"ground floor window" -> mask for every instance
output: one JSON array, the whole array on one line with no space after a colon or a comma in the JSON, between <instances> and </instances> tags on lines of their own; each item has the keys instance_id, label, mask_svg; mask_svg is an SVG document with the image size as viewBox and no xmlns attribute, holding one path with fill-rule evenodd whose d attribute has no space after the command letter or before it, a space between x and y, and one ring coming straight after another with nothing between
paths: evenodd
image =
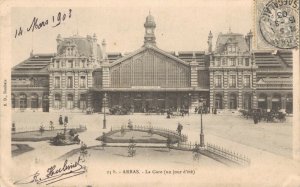
<instances>
[{"instance_id":1,"label":"ground floor window","mask_svg":"<svg viewBox=\"0 0 300 187\"><path fill-rule=\"evenodd\" d=\"M81 93L80 98L79 108L84 110L85 108L86 110L86 94L82 94Z\"/></svg>"},{"instance_id":2,"label":"ground floor window","mask_svg":"<svg viewBox=\"0 0 300 187\"><path fill-rule=\"evenodd\" d=\"M267 109L267 96L264 94L260 94L258 100L258 108L265 109Z\"/></svg>"},{"instance_id":3,"label":"ground floor window","mask_svg":"<svg viewBox=\"0 0 300 187\"><path fill-rule=\"evenodd\" d=\"M231 109L237 109L237 98L235 94L231 94L230 96L229 107Z\"/></svg>"},{"instance_id":4,"label":"ground floor window","mask_svg":"<svg viewBox=\"0 0 300 187\"><path fill-rule=\"evenodd\" d=\"M61 107L61 95L59 94L55 94L54 101L54 108L56 109L60 109Z\"/></svg>"},{"instance_id":5,"label":"ground floor window","mask_svg":"<svg viewBox=\"0 0 300 187\"><path fill-rule=\"evenodd\" d=\"M279 95L273 95L272 100L272 110L277 111L279 111L281 108L281 96Z\"/></svg>"},{"instance_id":6,"label":"ground floor window","mask_svg":"<svg viewBox=\"0 0 300 187\"><path fill-rule=\"evenodd\" d=\"M38 108L38 95L36 94L32 94L31 97L31 108Z\"/></svg>"},{"instance_id":7,"label":"ground floor window","mask_svg":"<svg viewBox=\"0 0 300 187\"><path fill-rule=\"evenodd\" d=\"M20 94L20 109L24 109L27 108L27 98L26 94Z\"/></svg>"},{"instance_id":8,"label":"ground floor window","mask_svg":"<svg viewBox=\"0 0 300 187\"><path fill-rule=\"evenodd\" d=\"M243 108L247 110L250 110L252 107L252 101L251 103L252 98L250 94L246 94L244 95L243 104Z\"/></svg>"},{"instance_id":9,"label":"ground floor window","mask_svg":"<svg viewBox=\"0 0 300 187\"><path fill-rule=\"evenodd\" d=\"M222 101L223 103L222 99L222 95L218 94L217 94L215 98L215 108L218 109L222 109L223 108L222 105Z\"/></svg>"},{"instance_id":10,"label":"ground floor window","mask_svg":"<svg viewBox=\"0 0 300 187\"><path fill-rule=\"evenodd\" d=\"M73 95L72 94L68 94L67 97L66 108L69 109L73 109L74 105L73 102L74 104Z\"/></svg>"}]
</instances>

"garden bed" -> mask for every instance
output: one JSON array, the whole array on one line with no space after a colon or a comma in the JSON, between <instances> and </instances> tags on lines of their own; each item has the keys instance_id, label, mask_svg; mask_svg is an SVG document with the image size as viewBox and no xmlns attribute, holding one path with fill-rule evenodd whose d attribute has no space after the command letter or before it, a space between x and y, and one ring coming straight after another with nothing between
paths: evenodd
<instances>
[{"instance_id":1,"label":"garden bed","mask_svg":"<svg viewBox=\"0 0 300 187\"><path fill-rule=\"evenodd\" d=\"M35 131L22 132L14 133L12 135L12 141L33 141L31 142L44 141L49 140L54 137L59 133L63 133L65 131L62 129L57 129L53 130L45 130L42 134L39 130ZM78 133L86 131L86 128L75 128L75 131ZM69 130L71 129L67 129L67 133Z\"/></svg>"},{"instance_id":2,"label":"garden bed","mask_svg":"<svg viewBox=\"0 0 300 187\"><path fill-rule=\"evenodd\" d=\"M35 149L26 144L12 144L12 157L17 156L26 152L27 152L32 150Z\"/></svg>"}]
</instances>

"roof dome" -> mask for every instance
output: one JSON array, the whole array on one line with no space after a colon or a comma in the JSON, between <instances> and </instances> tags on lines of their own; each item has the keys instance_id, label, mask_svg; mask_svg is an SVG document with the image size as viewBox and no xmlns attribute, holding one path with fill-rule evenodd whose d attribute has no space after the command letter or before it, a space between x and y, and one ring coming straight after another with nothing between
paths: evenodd
<instances>
[{"instance_id":1,"label":"roof dome","mask_svg":"<svg viewBox=\"0 0 300 187\"><path fill-rule=\"evenodd\" d=\"M146 21L144 25L146 27L156 27L155 21L153 16L152 16L150 12L149 11L149 15L146 17Z\"/></svg>"}]
</instances>

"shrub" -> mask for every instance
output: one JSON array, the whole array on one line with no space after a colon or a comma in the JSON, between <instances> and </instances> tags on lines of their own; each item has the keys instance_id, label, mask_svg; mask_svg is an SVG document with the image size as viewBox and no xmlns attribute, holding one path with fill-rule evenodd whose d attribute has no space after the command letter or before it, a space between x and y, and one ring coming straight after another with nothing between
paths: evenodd
<instances>
[{"instance_id":1,"label":"shrub","mask_svg":"<svg viewBox=\"0 0 300 187\"><path fill-rule=\"evenodd\" d=\"M136 144L134 142L133 136L130 140L130 142L128 148L128 156L131 157L135 156L136 154L136 149L135 148Z\"/></svg>"}]
</instances>

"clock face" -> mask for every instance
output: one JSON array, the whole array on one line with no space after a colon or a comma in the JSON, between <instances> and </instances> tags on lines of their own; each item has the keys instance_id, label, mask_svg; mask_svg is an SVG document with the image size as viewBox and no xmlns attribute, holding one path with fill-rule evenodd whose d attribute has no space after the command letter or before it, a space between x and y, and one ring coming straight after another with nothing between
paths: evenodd
<instances>
[{"instance_id":1,"label":"clock face","mask_svg":"<svg viewBox=\"0 0 300 187\"><path fill-rule=\"evenodd\" d=\"M151 34L152 33L151 29L147 29L146 32L147 34Z\"/></svg>"}]
</instances>

